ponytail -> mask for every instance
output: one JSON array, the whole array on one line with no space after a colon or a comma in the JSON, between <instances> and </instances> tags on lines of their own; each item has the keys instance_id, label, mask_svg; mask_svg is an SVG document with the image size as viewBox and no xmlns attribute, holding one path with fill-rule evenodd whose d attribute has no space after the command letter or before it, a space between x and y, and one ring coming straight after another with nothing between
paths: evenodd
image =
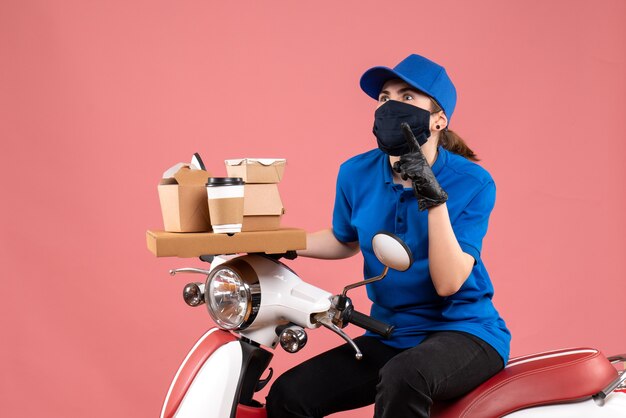
<instances>
[{"instance_id":1,"label":"ponytail","mask_svg":"<svg viewBox=\"0 0 626 418\"><path fill-rule=\"evenodd\" d=\"M442 147L449 151L473 161L479 161L475 153L465 142L460 136L446 127L440 132L439 143ZM431 96L431 101L433 109L430 111L433 113L440 112L443 110L435 100Z\"/></svg>"},{"instance_id":2,"label":"ponytail","mask_svg":"<svg viewBox=\"0 0 626 418\"><path fill-rule=\"evenodd\" d=\"M472 161L479 161L475 153L465 142L459 135L452 131L447 129L443 129L440 134L439 144L444 148L449 151L462 156Z\"/></svg>"}]
</instances>

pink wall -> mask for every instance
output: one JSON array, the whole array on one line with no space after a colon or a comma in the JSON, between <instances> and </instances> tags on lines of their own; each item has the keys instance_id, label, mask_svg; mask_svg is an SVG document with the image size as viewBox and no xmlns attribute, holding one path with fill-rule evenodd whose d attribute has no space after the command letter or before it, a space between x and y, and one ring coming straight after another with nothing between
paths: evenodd
<instances>
[{"instance_id":1,"label":"pink wall","mask_svg":"<svg viewBox=\"0 0 626 418\"><path fill-rule=\"evenodd\" d=\"M483 253L496 288L495 302L513 332L512 355L567 346L595 346L609 353L624 352L623 303L625 296L626 208L625 127L626 101L626 2L621 0L575 1L395 1L385 10L376 1L258 2L194 1L4 1L0 3L0 157L5 189L2 207L0 261L4 271L0 291L1 351L0 396L4 416L156 417L173 373L193 342L211 324L205 310L186 308L179 295L186 279L168 277L167 268L200 264L196 260L156 259L145 248L144 230L161 226L156 184L163 170L199 151L215 174L223 174L222 159L246 156L286 157L289 163L281 190L288 213L283 224L313 230L330 225L335 177L340 162L375 145L371 131L374 103L357 87L360 74L372 65L392 65L413 51L445 64L460 93L453 126L475 149L498 184L498 199ZM299 259L291 263L303 278L334 292L360 276L360 256L350 260L327 262ZM295 357L277 351L277 372L341 341L320 329L309 334L311 345ZM371 410L336 415L343 417L371 416Z\"/></svg>"}]
</instances>

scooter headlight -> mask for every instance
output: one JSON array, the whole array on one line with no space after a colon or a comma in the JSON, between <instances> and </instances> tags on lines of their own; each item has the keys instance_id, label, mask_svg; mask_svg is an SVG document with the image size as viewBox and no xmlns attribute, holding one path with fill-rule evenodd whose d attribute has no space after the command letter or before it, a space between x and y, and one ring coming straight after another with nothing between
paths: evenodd
<instances>
[{"instance_id":1,"label":"scooter headlight","mask_svg":"<svg viewBox=\"0 0 626 418\"><path fill-rule=\"evenodd\" d=\"M258 284L251 286L238 272L231 268L220 266L209 274L205 288L205 299L209 313L215 322L221 327L227 329L241 329L247 327L254 319L259 308L258 303L253 303L253 300L259 299L255 295L260 292Z\"/></svg>"}]
</instances>

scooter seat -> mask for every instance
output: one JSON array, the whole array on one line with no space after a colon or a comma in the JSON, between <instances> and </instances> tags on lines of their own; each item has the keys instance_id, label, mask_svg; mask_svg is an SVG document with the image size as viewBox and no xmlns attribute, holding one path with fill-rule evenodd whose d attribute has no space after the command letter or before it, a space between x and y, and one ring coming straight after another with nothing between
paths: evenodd
<instances>
[{"instance_id":1,"label":"scooter seat","mask_svg":"<svg viewBox=\"0 0 626 418\"><path fill-rule=\"evenodd\" d=\"M511 359L503 370L461 398L446 402L438 402L433 405L430 417L437 418L493 418L500 417L518 410L534 406L575 401L588 399L609 385L617 376L617 371L602 353L597 350L588 348L577 348L545 352Z\"/></svg>"}]
</instances>

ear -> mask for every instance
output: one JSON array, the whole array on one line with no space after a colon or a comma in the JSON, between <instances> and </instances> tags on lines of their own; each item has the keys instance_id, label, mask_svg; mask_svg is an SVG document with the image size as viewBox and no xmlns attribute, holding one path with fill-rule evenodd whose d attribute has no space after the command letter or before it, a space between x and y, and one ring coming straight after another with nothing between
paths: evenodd
<instances>
[{"instance_id":1,"label":"ear","mask_svg":"<svg viewBox=\"0 0 626 418\"><path fill-rule=\"evenodd\" d=\"M446 116L443 111L440 111L435 114L431 115L431 119L430 128L431 131L440 131L444 129L448 124L448 121ZM437 130L437 126L438 124L439 128Z\"/></svg>"}]
</instances>

